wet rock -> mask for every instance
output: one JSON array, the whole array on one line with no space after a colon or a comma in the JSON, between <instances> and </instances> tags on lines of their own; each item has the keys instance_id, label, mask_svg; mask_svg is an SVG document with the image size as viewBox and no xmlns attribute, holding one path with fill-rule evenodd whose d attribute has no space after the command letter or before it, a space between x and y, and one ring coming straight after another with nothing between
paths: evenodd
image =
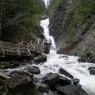
<instances>
[{"instance_id":1,"label":"wet rock","mask_svg":"<svg viewBox=\"0 0 95 95\"><path fill-rule=\"evenodd\" d=\"M51 43L45 43L44 46L45 44L44 52L45 54L49 54L50 53L50 49Z\"/></svg>"},{"instance_id":2,"label":"wet rock","mask_svg":"<svg viewBox=\"0 0 95 95\"><path fill-rule=\"evenodd\" d=\"M45 84L41 84L38 88L39 91L42 92L48 92L49 91L49 87Z\"/></svg>"},{"instance_id":3,"label":"wet rock","mask_svg":"<svg viewBox=\"0 0 95 95\"><path fill-rule=\"evenodd\" d=\"M77 85L79 84L80 80L76 78L72 80L71 79L72 84Z\"/></svg>"},{"instance_id":4,"label":"wet rock","mask_svg":"<svg viewBox=\"0 0 95 95\"><path fill-rule=\"evenodd\" d=\"M89 67L88 69L91 75L95 75L95 67Z\"/></svg>"},{"instance_id":5,"label":"wet rock","mask_svg":"<svg viewBox=\"0 0 95 95\"><path fill-rule=\"evenodd\" d=\"M68 79L68 78L61 76L59 76L59 80L57 84L62 86L69 85L71 84L71 80Z\"/></svg>"},{"instance_id":6,"label":"wet rock","mask_svg":"<svg viewBox=\"0 0 95 95\"><path fill-rule=\"evenodd\" d=\"M95 67L89 67L88 70L90 70L95 69Z\"/></svg>"},{"instance_id":7,"label":"wet rock","mask_svg":"<svg viewBox=\"0 0 95 95\"><path fill-rule=\"evenodd\" d=\"M85 62L87 61L83 58L80 58L78 59L79 63L84 62Z\"/></svg>"},{"instance_id":8,"label":"wet rock","mask_svg":"<svg viewBox=\"0 0 95 95\"><path fill-rule=\"evenodd\" d=\"M34 58L34 62L37 63L46 62L47 60L47 56L45 55L41 55L39 56Z\"/></svg>"},{"instance_id":9,"label":"wet rock","mask_svg":"<svg viewBox=\"0 0 95 95\"><path fill-rule=\"evenodd\" d=\"M58 85L57 84L56 89L60 94L61 95L84 95L80 93L80 89L82 89L74 85L70 84L71 85L62 86Z\"/></svg>"},{"instance_id":10,"label":"wet rock","mask_svg":"<svg viewBox=\"0 0 95 95\"><path fill-rule=\"evenodd\" d=\"M0 62L0 69L5 69L10 68L14 68L20 65L21 64L15 61L13 62Z\"/></svg>"},{"instance_id":11,"label":"wet rock","mask_svg":"<svg viewBox=\"0 0 95 95\"><path fill-rule=\"evenodd\" d=\"M47 74L47 75L44 79L46 84L48 84L53 91L57 91L59 94L57 95L88 95L83 93L85 92L81 92L81 85L79 84L79 80L77 79L71 79L73 80L66 78L68 77L61 76L55 73L51 73ZM81 94L82 93L84 94Z\"/></svg>"},{"instance_id":12,"label":"wet rock","mask_svg":"<svg viewBox=\"0 0 95 95\"><path fill-rule=\"evenodd\" d=\"M74 78L72 75L62 68L60 68L59 71L59 73L64 75L70 78Z\"/></svg>"},{"instance_id":13,"label":"wet rock","mask_svg":"<svg viewBox=\"0 0 95 95\"><path fill-rule=\"evenodd\" d=\"M21 85L25 85L26 84L34 82L33 81L33 75L25 72L23 71L14 71L12 72L8 75L12 77L11 78L7 80L6 81L7 84L9 88L13 89Z\"/></svg>"},{"instance_id":14,"label":"wet rock","mask_svg":"<svg viewBox=\"0 0 95 95\"><path fill-rule=\"evenodd\" d=\"M47 77L44 77L44 82L51 86L53 86L57 84L59 80L59 75L56 73L50 73L45 76Z\"/></svg>"},{"instance_id":15,"label":"wet rock","mask_svg":"<svg viewBox=\"0 0 95 95\"><path fill-rule=\"evenodd\" d=\"M14 77L18 75L28 75L32 77L34 76L30 73L26 72L22 70L15 70L11 72L10 72L9 76L12 77Z\"/></svg>"},{"instance_id":16,"label":"wet rock","mask_svg":"<svg viewBox=\"0 0 95 95\"><path fill-rule=\"evenodd\" d=\"M35 84L39 82L40 79L34 76L33 79L33 81Z\"/></svg>"},{"instance_id":17,"label":"wet rock","mask_svg":"<svg viewBox=\"0 0 95 95\"><path fill-rule=\"evenodd\" d=\"M93 69L89 71L90 73L90 75L95 75L95 70Z\"/></svg>"},{"instance_id":18,"label":"wet rock","mask_svg":"<svg viewBox=\"0 0 95 95\"><path fill-rule=\"evenodd\" d=\"M33 67L28 67L28 72L31 73L36 74L40 74L40 69L36 66L31 66Z\"/></svg>"}]
</instances>

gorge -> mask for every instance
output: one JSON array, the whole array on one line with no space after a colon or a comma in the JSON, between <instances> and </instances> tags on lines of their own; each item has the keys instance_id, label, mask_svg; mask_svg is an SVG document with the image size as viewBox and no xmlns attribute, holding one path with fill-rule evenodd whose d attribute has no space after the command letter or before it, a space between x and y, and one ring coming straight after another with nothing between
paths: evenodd
<instances>
[{"instance_id":1,"label":"gorge","mask_svg":"<svg viewBox=\"0 0 95 95\"><path fill-rule=\"evenodd\" d=\"M51 5L52 1L52 0L43 0L45 4L46 8L53 8L53 7L57 10L51 10L49 9L48 17L43 20L40 21L40 25L43 29L43 34L46 40L51 42L50 54L47 54L47 61L45 62L40 63L36 63L32 60L28 62L25 62L25 64L17 67L15 68L0 69L0 74L9 75L9 74L13 75L15 71L21 72L20 73L24 71L27 72L27 69L31 68L32 66L37 67L39 68L40 72L40 74L33 74L34 80L33 82L37 85L35 86L39 86L44 79L42 79L50 73L57 74L60 76L64 77L64 76L72 81L75 79L79 79L80 80L79 85L80 83L81 87L86 93L82 93L80 90L80 93L76 94L78 92L71 92L75 94L71 94L73 95L91 95L95 95L95 75L91 75L89 71L89 68L93 67L93 68L95 67L95 63L90 63L93 61L87 62L82 62L82 60L79 61L80 57L79 56L75 56L77 55L76 52L75 53L70 51L70 53L68 49L67 48L67 52L64 48L65 48L65 39L67 39L63 36L65 36L69 38L70 37L71 41L69 40L68 44L70 44L73 46L71 43L73 39L69 35L71 34L67 33L67 34L63 32L64 29L62 25L64 25L65 28L67 28L69 27L65 25L65 19L66 21L65 14L67 17L68 12L69 12L68 10L72 9L73 3L76 0L64 0L65 3L61 2L62 3L58 3L58 9L53 5ZM64 94L59 94L55 91L49 90L47 94L47 91L43 93L38 91L38 90L33 89L34 87L33 88L23 89L21 91L17 92L16 91L14 95L50 95L62 95ZM71 75L68 75L66 72L67 76L65 75L63 70L63 74L59 72L61 68L62 71L62 69L68 72ZM68 91L66 92L69 92L63 95L70 95L69 91L67 88ZM90 37L91 37L92 34L94 36L92 32L90 35ZM26 90L26 93L22 93L25 91L23 90ZM73 76L75 78L70 78ZM90 28L90 29L94 27L94 26ZM83 43L81 42L83 45L84 43L83 41ZM68 25L67 21L66 24ZM72 75L71 77L68 76ZM56 2L57 1L53 0L54 1ZM95 30L91 31L94 32L94 31ZM30 73L29 70L28 73ZM29 79L30 81L29 77L27 80ZM85 34L86 35L89 33ZM67 46L67 41L66 44ZM58 0L60 1L62 0ZM88 1L90 0L86 0ZM61 30L62 28L63 30ZM90 38L88 39L90 40ZM75 48L76 49L76 45ZM74 50L76 51L78 50ZM68 5L69 4L71 5ZM87 39L87 36L86 37ZM31 72L31 69L30 70Z\"/></svg>"}]
</instances>

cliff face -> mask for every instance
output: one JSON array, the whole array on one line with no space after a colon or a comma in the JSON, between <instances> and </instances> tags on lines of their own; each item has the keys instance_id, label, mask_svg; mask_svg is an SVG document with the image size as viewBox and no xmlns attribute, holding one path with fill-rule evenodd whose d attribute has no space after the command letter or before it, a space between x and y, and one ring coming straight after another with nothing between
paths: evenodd
<instances>
[{"instance_id":1,"label":"cliff face","mask_svg":"<svg viewBox=\"0 0 95 95\"><path fill-rule=\"evenodd\" d=\"M49 25L51 35L53 35L55 39L57 45L58 51L58 53L62 53L74 55L82 56L85 60L93 62L95 62L95 58L94 60L95 54L95 10L95 1L93 0L76 0L78 1L70 0L63 0L63 5L62 3L56 8L55 9L50 16L50 27ZM51 7L53 6L52 4Z\"/></svg>"},{"instance_id":2,"label":"cliff face","mask_svg":"<svg viewBox=\"0 0 95 95\"><path fill-rule=\"evenodd\" d=\"M69 11L73 8L72 7L74 0L58 0L61 2L57 3L57 6L54 6L53 7L53 3L50 7L49 13L50 17L50 23L49 27L50 31L50 34L54 36L57 46L57 48L60 48L62 44L63 40L63 35L62 34L66 32L63 32L63 28L65 23L65 20ZM52 1L57 2L55 0ZM56 5L56 3L54 4Z\"/></svg>"}]
</instances>

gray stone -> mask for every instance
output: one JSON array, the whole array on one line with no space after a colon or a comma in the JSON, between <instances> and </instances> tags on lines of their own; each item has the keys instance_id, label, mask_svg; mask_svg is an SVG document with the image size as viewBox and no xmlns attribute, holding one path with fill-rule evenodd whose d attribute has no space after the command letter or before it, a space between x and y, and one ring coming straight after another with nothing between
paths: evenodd
<instances>
[{"instance_id":1,"label":"gray stone","mask_svg":"<svg viewBox=\"0 0 95 95\"><path fill-rule=\"evenodd\" d=\"M59 80L57 84L63 86L70 85L71 84L71 80L68 79L68 78L61 76L59 76Z\"/></svg>"},{"instance_id":2,"label":"gray stone","mask_svg":"<svg viewBox=\"0 0 95 95\"><path fill-rule=\"evenodd\" d=\"M95 75L95 69L91 69L93 70L90 70L90 74L93 75Z\"/></svg>"},{"instance_id":3,"label":"gray stone","mask_svg":"<svg viewBox=\"0 0 95 95\"><path fill-rule=\"evenodd\" d=\"M95 75L95 67L89 67L88 69L91 75Z\"/></svg>"},{"instance_id":4,"label":"gray stone","mask_svg":"<svg viewBox=\"0 0 95 95\"><path fill-rule=\"evenodd\" d=\"M73 78L73 76L65 70L62 68L60 68L59 71L59 73L64 75L70 78Z\"/></svg>"},{"instance_id":5,"label":"gray stone","mask_svg":"<svg viewBox=\"0 0 95 95\"><path fill-rule=\"evenodd\" d=\"M89 67L88 70L90 70L95 69L95 67Z\"/></svg>"},{"instance_id":6,"label":"gray stone","mask_svg":"<svg viewBox=\"0 0 95 95\"><path fill-rule=\"evenodd\" d=\"M56 73L50 73L45 76L47 77L44 77L44 82L51 86L53 86L57 84L59 80L59 75Z\"/></svg>"},{"instance_id":7,"label":"gray stone","mask_svg":"<svg viewBox=\"0 0 95 95\"><path fill-rule=\"evenodd\" d=\"M56 89L60 94L61 95L88 95L86 94L81 94L80 89L82 88L69 84L71 85L63 86L58 85L57 84Z\"/></svg>"},{"instance_id":8,"label":"gray stone","mask_svg":"<svg viewBox=\"0 0 95 95\"><path fill-rule=\"evenodd\" d=\"M71 80L74 85L78 85L80 81L80 80L76 78L72 80Z\"/></svg>"},{"instance_id":9,"label":"gray stone","mask_svg":"<svg viewBox=\"0 0 95 95\"><path fill-rule=\"evenodd\" d=\"M28 67L28 72L31 73L36 74L40 74L40 69L36 66L31 66L33 67Z\"/></svg>"},{"instance_id":10,"label":"gray stone","mask_svg":"<svg viewBox=\"0 0 95 95\"><path fill-rule=\"evenodd\" d=\"M34 58L34 62L37 63L46 62L47 60L47 56L45 55L41 55L39 56Z\"/></svg>"},{"instance_id":11,"label":"gray stone","mask_svg":"<svg viewBox=\"0 0 95 95\"><path fill-rule=\"evenodd\" d=\"M85 62L87 61L83 58L79 58L78 61L81 62Z\"/></svg>"},{"instance_id":12,"label":"gray stone","mask_svg":"<svg viewBox=\"0 0 95 95\"><path fill-rule=\"evenodd\" d=\"M31 82L32 84L33 80L33 75L22 71L13 71L15 72L11 72L9 76L11 76L11 78L6 80L6 82L9 88L13 89L21 85L23 85L27 84Z\"/></svg>"},{"instance_id":13,"label":"gray stone","mask_svg":"<svg viewBox=\"0 0 95 95\"><path fill-rule=\"evenodd\" d=\"M40 92L48 92L49 91L49 87L45 84L41 84L38 89L39 89Z\"/></svg>"}]
</instances>

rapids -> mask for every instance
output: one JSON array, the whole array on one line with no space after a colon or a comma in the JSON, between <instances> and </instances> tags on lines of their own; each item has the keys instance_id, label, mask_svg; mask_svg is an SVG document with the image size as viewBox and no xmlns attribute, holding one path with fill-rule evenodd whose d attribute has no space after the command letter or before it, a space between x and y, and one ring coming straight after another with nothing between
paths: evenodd
<instances>
[{"instance_id":1,"label":"rapids","mask_svg":"<svg viewBox=\"0 0 95 95\"><path fill-rule=\"evenodd\" d=\"M59 56L56 52L56 49L52 49L51 47L51 49L50 52L51 50L50 54L47 55L48 60L43 65L39 65L39 66L41 70L41 74L44 75L50 72L58 73L58 69L61 67L68 71L71 74L76 78L80 79L80 84L81 84L83 89L90 95L95 95L95 77L94 75L90 75L89 71L88 70L89 67L95 67L95 63L86 63L88 62L82 63L82 62L80 63L77 61L79 57L75 56L61 55L59 53ZM56 47L53 37L49 35L49 31L48 27L49 23L49 18L46 19L41 21L41 26L42 26L44 30L44 34L46 38L51 40L52 44L52 47L55 48L56 48ZM47 8L50 2L50 0L43 0L46 6Z\"/></svg>"},{"instance_id":2,"label":"rapids","mask_svg":"<svg viewBox=\"0 0 95 95\"><path fill-rule=\"evenodd\" d=\"M50 54L47 55L48 61L41 65L38 65L39 69L40 67L41 72L41 76L43 76L50 72L57 73L58 73L58 71L60 67L65 69L66 70L76 78L80 79L80 84L81 84L83 89L90 95L95 95L95 77L94 75L90 75L89 71L88 70L89 67L95 67L95 63L86 63L88 62L82 63L82 62L80 63L77 61L79 57L75 56L61 55L59 53L59 56L56 52L56 49L53 49L56 48L56 47L53 37L49 35L49 31L48 27L49 23L49 18L46 19L41 21L41 25L44 29L44 34L47 40L49 40L50 39L52 43L52 47L53 47L52 49L51 47Z\"/></svg>"}]
</instances>

